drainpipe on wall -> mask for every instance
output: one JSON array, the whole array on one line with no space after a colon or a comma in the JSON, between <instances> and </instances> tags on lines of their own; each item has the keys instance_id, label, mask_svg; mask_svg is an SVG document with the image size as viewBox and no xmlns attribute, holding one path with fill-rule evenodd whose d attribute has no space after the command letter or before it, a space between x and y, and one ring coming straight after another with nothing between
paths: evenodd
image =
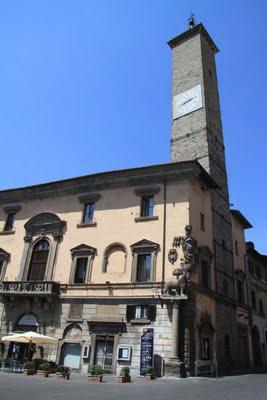
<instances>
[{"instance_id":1,"label":"drainpipe on wall","mask_svg":"<svg viewBox=\"0 0 267 400\"><path fill-rule=\"evenodd\" d=\"M165 267L166 245L166 195L167 187L165 179L164 181L164 186L163 197L164 201L163 220L163 247L162 251L163 251L162 255L163 259L162 264L162 290L165 280Z\"/></svg>"}]
</instances>

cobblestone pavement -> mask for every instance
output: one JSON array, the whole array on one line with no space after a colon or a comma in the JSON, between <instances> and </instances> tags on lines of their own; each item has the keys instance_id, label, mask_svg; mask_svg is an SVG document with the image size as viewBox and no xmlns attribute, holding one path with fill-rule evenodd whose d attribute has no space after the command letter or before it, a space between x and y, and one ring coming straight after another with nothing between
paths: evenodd
<instances>
[{"instance_id":1,"label":"cobblestone pavement","mask_svg":"<svg viewBox=\"0 0 267 400\"><path fill-rule=\"evenodd\" d=\"M192 400L190 399L203 400L267 400L267 375L259 374L228 377L216 379L209 378L165 379L159 379L149 382L144 379L136 379L132 383L122 384L117 384L113 377L104 377L104 382L101 384L88 382L86 376L76 374L72 374L70 381L58 379L53 376L46 378L35 376L26 376L14 374L0 373L0 400L62 400L111 400L115 399L132 400L150 399L157 400Z\"/></svg>"}]
</instances>

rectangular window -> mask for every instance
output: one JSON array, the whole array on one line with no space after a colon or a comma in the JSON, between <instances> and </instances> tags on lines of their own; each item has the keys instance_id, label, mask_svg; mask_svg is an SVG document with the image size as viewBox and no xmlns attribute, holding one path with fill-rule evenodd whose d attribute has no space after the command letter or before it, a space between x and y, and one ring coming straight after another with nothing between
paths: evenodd
<instances>
[{"instance_id":1,"label":"rectangular window","mask_svg":"<svg viewBox=\"0 0 267 400\"><path fill-rule=\"evenodd\" d=\"M238 243L236 239L235 242L235 255L238 256L239 256L239 252Z\"/></svg>"},{"instance_id":2,"label":"rectangular window","mask_svg":"<svg viewBox=\"0 0 267 400\"><path fill-rule=\"evenodd\" d=\"M203 213L200 213L200 222L201 230L204 231L205 231L205 217Z\"/></svg>"},{"instance_id":3,"label":"rectangular window","mask_svg":"<svg viewBox=\"0 0 267 400\"><path fill-rule=\"evenodd\" d=\"M136 323L138 319L140 323L143 319L145 324L146 323L148 322L144 320L156 321L156 306L151 304L149 305L127 305L126 314L127 323L128 322Z\"/></svg>"},{"instance_id":4,"label":"rectangular window","mask_svg":"<svg viewBox=\"0 0 267 400\"><path fill-rule=\"evenodd\" d=\"M201 267L201 283L203 288L210 288L211 284L210 269L210 265L204 260L202 260Z\"/></svg>"},{"instance_id":5,"label":"rectangular window","mask_svg":"<svg viewBox=\"0 0 267 400\"><path fill-rule=\"evenodd\" d=\"M83 219L82 222L84 223L88 223L93 221L94 212L95 208L95 203L88 203L84 205Z\"/></svg>"},{"instance_id":6,"label":"rectangular window","mask_svg":"<svg viewBox=\"0 0 267 400\"><path fill-rule=\"evenodd\" d=\"M80 258L77 258L75 271L74 282L75 283L85 283L86 277L87 268L88 258L84 257Z\"/></svg>"},{"instance_id":7,"label":"rectangular window","mask_svg":"<svg viewBox=\"0 0 267 400\"><path fill-rule=\"evenodd\" d=\"M153 216L154 202L154 196L143 196L141 200L141 217L151 217Z\"/></svg>"},{"instance_id":8,"label":"rectangular window","mask_svg":"<svg viewBox=\"0 0 267 400\"><path fill-rule=\"evenodd\" d=\"M5 224L4 231L12 231L14 225L15 213L8 213L7 216Z\"/></svg>"},{"instance_id":9,"label":"rectangular window","mask_svg":"<svg viewBox=\"0 0 267 400\"><path fill-rule=\"evenodd\" d=\"M137 270L136 281L139 282L150 282L151 280L151 254L139 254L137 257Z\"/></svg>"},{"instance_id":10,"label":"rectangular window","mask_svg":"<svg viewBox=\"0 0 267 400\"><path fill-rule=\"evenodd\" d=\"M148 317L148 306L146 305L140 305L135 307L135 319L147 319Z\"/></svg>"}]
</instances>

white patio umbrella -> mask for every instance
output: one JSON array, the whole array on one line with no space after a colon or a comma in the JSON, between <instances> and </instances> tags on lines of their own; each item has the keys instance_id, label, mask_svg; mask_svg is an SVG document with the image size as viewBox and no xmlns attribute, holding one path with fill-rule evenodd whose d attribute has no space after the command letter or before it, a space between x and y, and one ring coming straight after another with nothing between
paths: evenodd
<instances>
[{"instance_id":1,"label":"white patio umbrella","mask_svg":"<svg viewBox=\"0 0 267 400\"><path fill-rule=\"evenodd\" d=\"M31 331L28 332L16 334L12 334L7 336L2 337L1 341L4 342L16 342L28 344L50 344L57 343L59 339L57 339Z\"/></svg>"}]
</instances>

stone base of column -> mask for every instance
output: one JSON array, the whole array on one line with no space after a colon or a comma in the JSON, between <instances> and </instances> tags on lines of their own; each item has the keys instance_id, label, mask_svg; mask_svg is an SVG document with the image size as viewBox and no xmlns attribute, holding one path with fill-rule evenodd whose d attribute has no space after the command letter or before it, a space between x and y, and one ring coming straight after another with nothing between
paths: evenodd
<instances>
[{"instance_id":1,"label":"stone base of column","mask_svg":"<svg viewBox=\"0 0 267 400\"><path fill-rule=\"evenodd\" d=\"M170 358L165 364L165 377L171 377L169 376L176 377L185 378L186 376L185 370L185 366L183 362L182 362L177 358Z\"/></svg>"}]
</instances>

